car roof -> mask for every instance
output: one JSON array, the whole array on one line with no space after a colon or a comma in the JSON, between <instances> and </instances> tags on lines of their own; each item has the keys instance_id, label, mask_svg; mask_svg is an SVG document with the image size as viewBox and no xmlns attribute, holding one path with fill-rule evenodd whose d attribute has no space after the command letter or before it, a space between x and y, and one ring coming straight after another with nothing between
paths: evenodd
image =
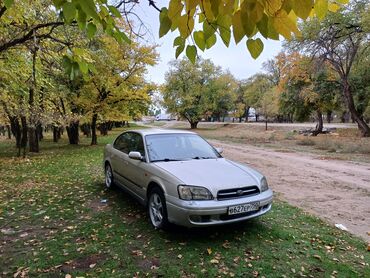
<instances>
[{"instance_id":1,"label":"car roof","mask_svg":"<svg viewBox=\"0 0 370 278\"><path fill-rule=\"evenodd\" d=\"M126 132L134 132L142 134L143 136L147 135L162 134L196 134L195 132L187 131L188 130L172 129L167 129L151 128L148 128L144 129L137 129L125 131Z\"/></svg>"}]
</instances>

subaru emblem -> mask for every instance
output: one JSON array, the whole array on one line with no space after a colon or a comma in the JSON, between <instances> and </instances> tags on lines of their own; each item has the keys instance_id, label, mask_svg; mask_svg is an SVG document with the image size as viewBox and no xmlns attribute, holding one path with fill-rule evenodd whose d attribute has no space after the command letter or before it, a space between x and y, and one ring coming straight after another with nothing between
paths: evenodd
<instances>
[{"instance_id":1,"label":"subaru emblem","mask_svg":"<svg viewBox=\"0 0 370 278\"><path fill-rule=\"evenodd\" d=\"M236 192L238 196L242 195L243 193L243 191L241 190L237 190L237 192Z\"/></svg>"}]
</instances>

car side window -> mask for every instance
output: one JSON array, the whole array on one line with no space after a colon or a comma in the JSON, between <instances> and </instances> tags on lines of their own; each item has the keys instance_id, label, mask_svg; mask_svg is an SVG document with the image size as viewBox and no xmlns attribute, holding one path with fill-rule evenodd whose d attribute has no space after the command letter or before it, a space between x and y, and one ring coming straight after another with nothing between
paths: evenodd
<instances>
[{"instance_id":1,"label":"car side window","mask_svg":"<svg viewBox=\"0 0 370 278\"><path fill-rule=\"evenodd\" d=\"M129 146L130 138L129 138L130 136L131 138L130 133L125 133L121 135L115 140L115 141L113 145L114 148L127 154L129 153Z\"/></svg>"},{"instance_id":2,"label":"car side window","mask_svg":"<svg viewBox=\"0 0 370 278\"><path fill-rule=\"evenodd\" d=\"M131 139L130 143L131 143L129 147L129 151L134 151L141 152L139 153L143 156L145 156L145 152L144 148L143 139L141 135L136 133L131 133Z\"/></svg>"},{"instance_id":3,"label":"car side window","mask_svg":"<svg viewBox=\"0 0 370 278\"><path fill-rule=\"evenodd\" d=\"M142 156L146 155L145 154L144 146L142 137L140 134L129 132L128 132L119 136L116 140L113 145L115 149L119 150L127 154L132 151L136 151L141 153Z\"/></svg>"}]
</instances>

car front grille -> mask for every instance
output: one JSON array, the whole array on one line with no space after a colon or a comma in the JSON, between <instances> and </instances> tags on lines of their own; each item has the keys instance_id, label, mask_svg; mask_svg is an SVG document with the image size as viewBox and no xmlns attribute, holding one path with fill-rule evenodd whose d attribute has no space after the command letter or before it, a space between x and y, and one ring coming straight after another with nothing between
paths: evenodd
<instances>
[{"instance_id":1,"label":"car front grille","mask_svg":"<svg viewBox=\"0 0 370 278\"><path fill-rule=\"evenodd\" d=\"M217 195L217 199L219 200L223 200L232 199L250 196L256 195L260 193L259 188L256 186L249 186L247 187L231 189L227 189L218 191Z\"/></svg>"}]
</instances>

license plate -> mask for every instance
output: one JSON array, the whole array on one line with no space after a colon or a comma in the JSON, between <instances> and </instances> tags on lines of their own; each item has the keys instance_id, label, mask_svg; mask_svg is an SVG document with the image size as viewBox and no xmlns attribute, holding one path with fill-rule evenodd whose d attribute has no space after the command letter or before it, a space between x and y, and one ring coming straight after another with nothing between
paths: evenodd
<instances>
[{"instance_id":1,"label":"license plate","mask_svg":"<svg viewBox=\"0 0 370 278\"><path fill-rule=\"evenodd\" d=\"M232 206L228 208L228 215L232 215L239 214L252 211L258 210L260 205L259 202L253 202L255 203L251 203L240 205Z\"/></svg>"}]
</instances>

